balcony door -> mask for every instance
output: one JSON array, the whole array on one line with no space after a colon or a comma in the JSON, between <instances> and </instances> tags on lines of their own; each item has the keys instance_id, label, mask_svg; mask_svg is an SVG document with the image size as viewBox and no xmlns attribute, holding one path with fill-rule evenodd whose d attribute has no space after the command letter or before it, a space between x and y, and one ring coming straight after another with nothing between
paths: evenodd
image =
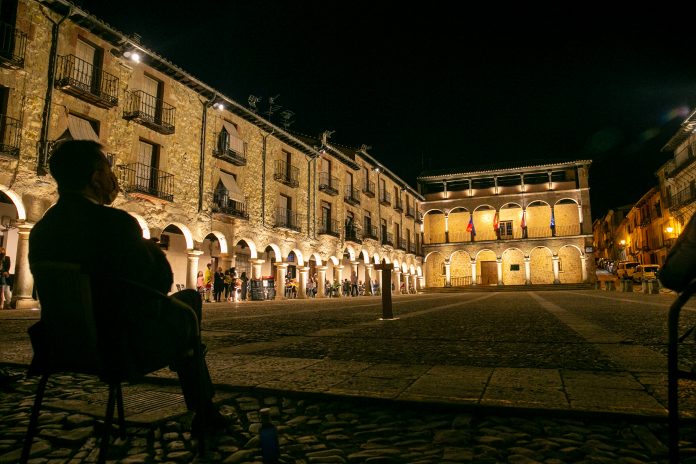
<instances>
[{"instance_id":1,"label":"balcony door","mask_svg":"<svg viewBox=\"0 0 696 464\"><path fill-rule=\"evenodd\" d=\"M278 201L278 220L279 224L285 227L292 227L291 214L291 198L285 195L280 194Z\"/></svg>"},{"instance_id":2,"label":"balcony door","mask_svg":"<svg viewBox=\"0 0 696 464\"><path fill-rule=\"evenodd\" d=\"M161 83L157 80L147 75L143 75L143 91L146 95L142 96L140 104L140 111L155 122L161 122L161 106L159 102L161 87Z\"/></svg>"},{"instance_id":3,"label":"balcony door","mask_svg":"<svg viewBox=\"0 0 696 464\"><path fill-rule=\"evenodd\" d=\"M140 140L139 145L138 160L136 165L135 184L138 189L145 192L155 193L157 189L157 179L154 173L156 170L158 162L158 158L157 147L153 144Z\"/></svg>"},{"instance_id":4,"label":"balcony door","mask_svg":"<svg viewBox=\"0 0 696 464\"><path fill-rule=\"evenodd\" d=\"M331 204L322 200L321 205L321 218L322 230L325 232L331 232Z\"/></svg>"}]
</instances>

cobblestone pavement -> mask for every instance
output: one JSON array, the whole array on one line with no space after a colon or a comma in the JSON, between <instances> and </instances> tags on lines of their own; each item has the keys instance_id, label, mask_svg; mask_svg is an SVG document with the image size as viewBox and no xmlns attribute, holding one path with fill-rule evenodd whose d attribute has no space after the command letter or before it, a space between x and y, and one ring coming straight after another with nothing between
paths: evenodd
<instances>
[{"instance_id":1,"label":"cobblestone pavement","mask_svg":"<svg viewBox=\"0 0 696 464\"><path fill-rule=\"evenodd\" d=\"M129 409L130 394L126 395L126 415L132 425L127 442L116 441L110 457L115 462L260 462L258 439L259 408L270 407L281 436L282 462L402 462L406 463L483 462L664 462L666 458L665 393L666 314L673 297L597 291L433 294L395 297L395 321L378 321L380 309L378 298L213 304L204 306L204 339L209 348L208 360L224 411L234 418L234 426L201 457L187 430L190 418L184 412L171 371L161 370L131 396L147 403L150 394L168 395L180 402L152 411ZM104 408L95 398L104 396L104 386L89 377L55 376L50 386L32 463L91 462L96 458L92 410ZM19 377L0 392L0 462L15 462L26 426L36 380ZM0 312L0 359L19 375L31 356L25 329L38 318L38 312ZM682 444L683 462L696 462L695 427L688 421ZM688 415L696 412L695 386L683 383L682 407ZM682 318L684 328L696 324L696 305L689 303ZM681 353L685 362L696 361L693 342Z\"/></svg>"}]
</instances>

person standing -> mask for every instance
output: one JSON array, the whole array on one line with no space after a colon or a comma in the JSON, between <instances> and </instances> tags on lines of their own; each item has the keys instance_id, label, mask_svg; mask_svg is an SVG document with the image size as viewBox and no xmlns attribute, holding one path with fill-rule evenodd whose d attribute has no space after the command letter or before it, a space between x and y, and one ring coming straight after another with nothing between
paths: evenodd
<instances>
[{"instance_id":1,"label":"person standing","mask_svg":"<svg viewBox=\"0 0 696 464\"><path fill-rule=\"evenodd\" d=\"M214 275L213 292L213 298L215 302L221 302L221 300L225 285L224 279L225 279L224 273L222 267L218 267L218 268Z\"/></svg>"},{"instance_id":2,"label":"person standing","mask_svg":"<svg viewBox=\"0 0 696 464\"><path fill-rule=\"evenodd\" d=\"M4 247L0 247L0 309L9 309L11 300L11 294L10 290L11 286L10 278L11 258L6 254L6 250Z\"/></svg>"},{"instance_id":3,"label":"person standing","mask_svg":"<svg viewBox=\"0 0 696 464\"><path fill-rule=\"evenodd\" d=\"M211 269L211 263L207 263L207 267L204 273L205 297L205 302L211 302L211 296L213 280L213 272Z\"/></svg>"},{"instance_id":4,"label":"person standing","mask_svg":"<svg viewBox=\"0 0 696 464\"><path fill-rule=\"evenodd\" d=\"M247 294L248 280L249 280L246 274L246 272L242 272L240 280L241 280L241 300L244 301L247 299Z\"/></svg>"}]
</instances>

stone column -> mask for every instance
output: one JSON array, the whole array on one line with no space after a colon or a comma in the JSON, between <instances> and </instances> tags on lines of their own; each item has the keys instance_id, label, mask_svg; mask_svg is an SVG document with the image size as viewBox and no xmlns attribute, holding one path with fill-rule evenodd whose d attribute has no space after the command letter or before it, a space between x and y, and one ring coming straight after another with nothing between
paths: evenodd
<instances>
[{"instance_id":1,"label":"stone column","mask_svg":"<svg viewBox=\"0 0 696 464\"><path fill-rule=\"evenodd\" d=\"M265 261L266 260L257 259L253 259L255 260L251 260L252 268L252 274L251 278L254 279L260 279L261 277L261 269L262 265Z\"/></svg>"},{"instance_id":2,"label":"stone column","mask_svg":"<svg viewBox=\"0 0 696 464\"><path fill-rule=\"evenodd\" d=\"M334 266L335 271L336 269L337 279L339 282L340 287L339 288L339 297L343 296L342 295L343 281L343 273L344 265L337 265L339 266Z\"/></svg>"},{"instance_id":3,"label":"stone column","mask_svg":"<svg viewBox=\"0 0 696 464\"><path fill-rule=\"evenodd\" d=\"M582 234L582 228L583 218L582 205L580 204L578 204L578 215L580 227L580 229L579 233Z\"/></svg>"},{"instance_id":4,"label":"stone column","mask_svg":"<svg viewBox=\"0 0 696 464\"><path fill-rule=\"evenodd\" d=\"M425 288L425 278L424 276L420 276L419 278L418 276L419 288L421 290Z\"/></svg>"},{"instance_id":5,"label":"stone column","mask_svg":"<svg viewBox=\"0 0 696 464\"><path fill-rule=\"evenodd\" d=\"M502 258L496 258L497 276L497 285L503 285L503 275L502 262Z\"/></svg>"},{"instance_id":6,"label":"stone column","mask_svg":"<svg viewBox=\"0 0 696 464\"><path fill-rule=\"evenodd\" d=\"M445 287L451 287L451 263L450 261L446 261L444 262L445 270Z\"/></svg>"},{"instance_id":7,"label":"stone column","mask_svg":"<svg viewBox=\"0 0 696 464\"><path fill-rule=\"evenodd\" d=\"M392 276L392 281L394 284L394 289L393 293L396 294L400 294L401 275L401 271L398 269L394 269Z\"/></svg>"},{"instance_id":8,"label":"stone column","mask_svg":"<svg viewBox=\"0 0 696 464\"><path fill-rule=\"evenodd\" d=\"M476 285L477 276L476 269L476 262L475 260L471 260L471 285Z\"/></svg>"},{"instance_id":9,"label":"stone column","mask_svg":"<svg viewBox=\"0 0 696 464\"><path fill-rule=\"evenodd\" d=\"M379 286L380 293L381 292L385 291L381 288L382 286L382 272L384 272L380 269L378 269L377 272L377 279Z\"/></svg>"},{"instance_id":10,"label":"stone column","mask_svg":"<svg viewBox=\"0 0 696 464\"><path fill-rule=\"evenodd\" d=\"M531 259L528 255L524 257L525 277L525 285L531 285Z\"/></svg>"},{"instance_id":11,"label":"stone column","mask_svg":"<svg viewBox=\"0 0 696 464\"><path fill-rule=\"evenodd\" d=\"M587 256L582 256L581 259L581 268L582 282L586 282L588 281L587 260L588 260Z\"/></svg>"},{"instance_id":12,"label":"stone column","mask_svg":"<svg viewBox=\"0 0 696 464\"><path fill-rule=\"evenodd\" d=\"M309 267L300 267L299 270L299 277L298 298L303 298L303 299L307 297L306 293L306 289L308 278Z\"/></svg>"},{"instance_id":13,"label":"stone column","mask_svg":"<svg viewBox=\"0 0 696 464\"><path fill-rule=\"evenodd\" d=\"M11 304L15 309L29 309L37 307L37 303L32 296L34 283L33 276L30 271L28 255L29 251L29 234L34 224L23 223L18 225L18 244L17 242L14 283Z\"/></svg>"},{"instance_id":14,"label":"stone column","mask_svg":"<svg viewBox=\"0 0 696 464\"><path fill-rule=\"evenodd\" d=\"M365 282L364 280L365 288L365 294L368 295L372 295L372 272L374 265L369 263L365 265Z\"/></svg>"},{"instance_id":15,"label":"stone column","mask_svg":"<svg viewBox=\"0 0 696 464\"><path fill-rule=\"evenodd\" d=\"M325 292L326 275L327 267L325 266L316 266L317 274L317 280L318 278L317 287L317 295L320 297L325 297L327 296Z\"/></svg>"},{"instance_id":16,"label":"stone column","mask_svg":"<svg viewBox=\"0 0 696 464\"><path fill-rule=\"evenodd\" d=\"M558 255L554 255L553 257L552 255L553 265L553 269L554 279L553 283L555 284L559 284L560 283L559 274L559 261L560 259Z\"/></svg>"},{"instance_id":17,"label":"stone column","mask_svg":"<svg viewBox=\"0 0 696 464\"><path fill-rule=\"evenodd\" d=\"M288 263L276 263L276 299L285 299L285 279L287 271Z\"/></svg>"},{"instance_id":18,"label":"stone column","mask_svg":"<svg viewBox=\"0 0 696 464\"><path fill-rule=\"evenodd\" d=\"M406 290L407 295L409 292L410 286L409 288L410 280L410 274L408 273L404 273L403 275L404 283Z\"/></svg>"},{"instance_id":19,"label":"stone column","mask_svg":"<svg viewBox=\"0 0 696 464\"><path fill-rule=\"evenodd\" d=\"M357 278L358 272L358 268L359 262L355 261L354 262L350 262L351 268L351 272L355 273L355 274Z\"/></svg>"},{"instance_id":20,"label":"stone column","mask_svg":"<svg viewBox=\"0 0 696 464\"><path fill-rule=\"evenodd\" d=\"M197 250L187 250L187 261L186 284L186 289L197 289L197 276L199 264L199 258L203 253L203 251Z\"/></svg>"}]
</instances>

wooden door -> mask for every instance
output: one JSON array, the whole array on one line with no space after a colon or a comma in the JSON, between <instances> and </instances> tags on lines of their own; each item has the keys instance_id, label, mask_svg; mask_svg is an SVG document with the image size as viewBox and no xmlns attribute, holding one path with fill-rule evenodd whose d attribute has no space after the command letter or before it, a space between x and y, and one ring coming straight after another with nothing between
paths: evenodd
<instances>
[{"instance_id":1,"label":"wooden door","mask_svg":"<svg viewBox=\"0 0 696 464\"><path fill-rule=\"evenodd\" d=\"M497 263L494 261L481 261L481 285L497 285Z\"/></svg>"}]
</instances>

